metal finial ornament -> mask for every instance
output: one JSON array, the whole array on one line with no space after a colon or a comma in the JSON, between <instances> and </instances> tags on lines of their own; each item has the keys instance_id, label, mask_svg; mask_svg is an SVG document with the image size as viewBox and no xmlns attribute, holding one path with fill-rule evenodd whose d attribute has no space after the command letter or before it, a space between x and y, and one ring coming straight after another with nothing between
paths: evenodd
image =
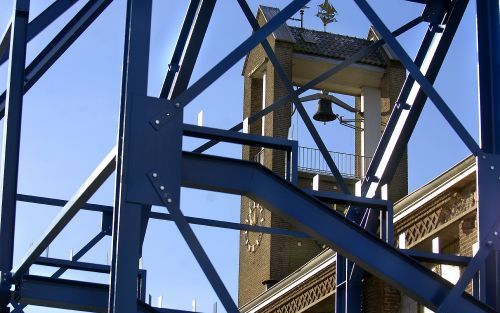
<instances>
[{"instance_id":1,"label":"metal finial ornament","mask_svg":"<svg viewBox=\"0 0 500 313\"><path fill-rule=\"evenodd\" d=\"M310 8L307 6L303 6L300 10L300 18L296 18L292 17L289 19L292 20L300 22L301 28L304 28L304 15L305 9L306 9Z\"/></svg>"},{"instance_id":2,"label":"metal finial ornament","mask_svg":"<svg viewBox=\"0 0 500 313\"><path fill-rule=\"evenodd\" d=\"M324 0L323 4L318 5L318 13L315 15L318 17L322 20L324 27L324 31L326 31L326 25L333 22L337 22L337 19L335 18L337 14L337 10L332 6L328 0Z\"/></svg>"}]
</instances>

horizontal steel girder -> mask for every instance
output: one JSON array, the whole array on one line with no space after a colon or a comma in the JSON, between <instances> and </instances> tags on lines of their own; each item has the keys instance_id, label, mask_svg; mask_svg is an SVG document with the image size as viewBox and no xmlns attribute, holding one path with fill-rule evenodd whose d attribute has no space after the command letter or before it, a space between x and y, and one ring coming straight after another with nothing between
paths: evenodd
<instances>
[{"instance_id":1,"label":"horizontal steel girder","mask_svg":"<svg viewBox=\"0 0 500 313\"><path fill-rule=\"evenodd\" d=\"M329 244L332 248L355 262L365 269L403 291L428 307L436 309L452 287L448 282L391 246L383 242L371 234L363 230L357 225L349 221L312 196L294 186L255 162L244 161L219 157L202 155L184 152L182 163L182 186L187 187L249 196L260 202L272 211L281 215L297 226L301 230L320 240ZM489 308L464 293L459 299L460 305L464 312L491 312ZM110 158L105 169L114 166L114 159ZM79 208L85 204L77 202ZM43 247L39 247L37 251L43 251ZM20 278L23 272L17 272ZM48 230L53 235L58 233ZM412 281L406 278L413 277ZM73 213L75 208L70 208ZM374 255L380 256L374 259Z\"/></svg>"},{"instance_id":2,"label":"horizontal steel girder","mask_svg":"<svg viewBox=\"0 0 500 313\"><path fill-rule=\"evenodd\" d=\"M183 186L194 188L249 196L262 204L274 213L279 214L299 229L328 244L336 251L354 262L369 272L391 284L427 307L436 310L453 287L450 283L421 265L416 261L361 228L313 197L256 163L232 159L188 153L184 153L182 165L182 176ZM467 294L463 293L457 300L457 312L495 312L491 309Z\"/></svg>"},{"instance_id":3,"label":"horizontal steel girder","mask_svg":"<svg viewBox=\"0 0 500 313\"><path fill-rule=\"evenodd\" d=\"M34 305L50 307L62 309L83 311L90 312L107 313L109 290L109 285L94 283L35 276L25 276L22 282L13 293L13 296L19 303L27 305ZM141 301L138 301L138 313L186 313L187 311L154 308Z\"/></svg>"}]
</instances>

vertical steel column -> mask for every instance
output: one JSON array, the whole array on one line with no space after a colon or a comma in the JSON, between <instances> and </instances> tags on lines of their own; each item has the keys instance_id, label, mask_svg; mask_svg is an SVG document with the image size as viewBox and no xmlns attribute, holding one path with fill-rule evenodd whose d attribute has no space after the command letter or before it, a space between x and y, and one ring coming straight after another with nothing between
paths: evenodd
<instances>
[{"instance_id":1,"label":"vertical steel column","mask_svg":"<svg viewBox=\"0 0 500 313\"><path fill-rule=\"evenodd\" d=\"M139 105L132 101L134 95L147 96L147 90L152 0L127 0L127 10L123 67L122 90L117 157L117 169L115 191L115 204L113 212L112 249L112 259L110 283L109 313L137 313L137 298L138 292L137 288L138 266L140 254L142 215L144 211L141 205L126 202L127 187L128 150L133 149L127 144L131 135L126 126L132 111L132 105Z\"/></svg>"},{"instance_id":2,"label":"vertical steel column","mask_svg":"<svg viewBox=\"0 0 500 313\"><path fill-rule=\"evenodd\" d=\"M191 0L183 24L174 52L164 83L160 92L159 98L170 99L174 98L186 90L190 81L193 70L197 59L215 6L216 0ZM141 233L141 251L144 241L151 210L151 205L143 206L143 223ZM176 114L183 114L182 111Z\"/></svg>"},{"instance_id":3,"label":"vertical steel column","mask_svg":"<svg viewBox=\"0 0 500 313\"><path fill-rule=\"evenodd\" d=\"M0 255L1 289L0 300L0 311L10 311L6 306L10 301L10 289L11 285L10 274L13 264L16 205L21 128L25 62L26 61L27 32L30 0L17 0L15 4L11 27L10 53L11 57L9 61L6 101L6 118L4 126L3 143L3 153L1 162L0 177L2 184L0 203L0 242L1 246Z\"/></svg>"},{"instance_id":4,"label":"vertical steel column","mask_svg":"<svg viewBox=\"0 0 500 313\"><path fill-rule=\"evenodd\" d=\"M346 310L346 300L347 278L347 272L346 263L347 259L341 256L337 252L336 261L336 273L335 277L336 281L335 302L335 313L344 313Z\"/></svg>"},{"instance_id":5,"label":"vertical steel column","mask_svg":"<svg viewBox=\"0 0 500 313\"><path fill-rule=\"evenodd\" d=\"M480 126L480 140L481 148L486 155L477 159L478 167L477 185L478 201L479 245L487 244L486 237L492 225L500 216L497 193L500 186L500 177L497 172L500 165L500 74L500 49L499 0L477 0L477 28L479 75L479 104ZM497 248L486 260L485 269L481 274L480 285L480 299L500 311L500 253ZM491 178L490 174L496 176Z\"/></svg>"}]
</instances>

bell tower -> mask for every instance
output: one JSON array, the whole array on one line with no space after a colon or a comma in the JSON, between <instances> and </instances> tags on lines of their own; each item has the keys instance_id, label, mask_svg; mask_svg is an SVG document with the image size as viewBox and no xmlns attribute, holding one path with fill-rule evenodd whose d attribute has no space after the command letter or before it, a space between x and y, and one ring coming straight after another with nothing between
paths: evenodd
<instances>
[{"instance_id":1,"label":"bell tower","mask_svg":"<svg viewBox=\"0 0 500 313\"><path fill-rule=\"evenodd\" d=\"M381 48L315 86L319 93L301 98L305 106L315 105L307 100L320 100L326 113L334 103L356 114L351 125L354 129L352 138L355 148L354 154L341 153L344 163L347 157L351 168L343 172L344 179L354 195L356 182L362 179L372 157L405 78L406 74L403 66L391 55L390 51ZM238 302L241 307L306 263L326 248L322 243L307 239L242 231L240 238L239 287ZM354 53L378 39L376 32L370 28L367 39L353 37L291 26L284 24L267 38L290 80L299 88L328 69L338 64ZM288 94L262 47L258 46L246 56L242 73L244 81L244 102L243 119L248 118ZM306 157L314 153L313 159L321 158L318 150L302 147L299 152L299 187L329 191L339 191L335 179L321 165L321 161L313 166L306 164ZM248 127L248 133L283 138L287 138L291 127L292 103L288 103ZM276 228L293 229L290 225L279 217L273 215L262 205L247 197L241 197L241 223ZM258 162L284 178L287 156L281 151L244 146L242 152L243 159ZM398 172L389 187L389 193L392 200L396 200L407 194L407 161L405 156L401 162ZM260 6L257 12L257 20L262 27L280 11L276 8ZM343 94L353 96L353 104L342 103L334 94ZM346 122L330 115L325 117L333 122ZM333 208L342 211L343 207L334 205Z\"/></svg>"}]
</instances>

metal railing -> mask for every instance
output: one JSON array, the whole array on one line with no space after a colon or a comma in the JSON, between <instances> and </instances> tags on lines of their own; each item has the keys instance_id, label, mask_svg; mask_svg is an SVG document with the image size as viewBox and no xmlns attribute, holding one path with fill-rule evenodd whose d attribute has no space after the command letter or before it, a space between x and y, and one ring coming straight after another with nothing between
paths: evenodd
<instances>
[{"instance_id":1,"label":"metal railing","mask_svg":"<svg viewBox=\"0 0 500 313\"><path fill-rule=\"evenodd\" d=\"M367 168L372 158L359 155L329 151L329 152L343 177L363 178L365 173L362 173L362 168L368 169ZM298 171L326 175L332 175L330 170L319 149L306 147L299 147L298 152ZM253 156L253 161L264 164L264 153L265 149L263 149Z\"/></svg>"},{"instance_id":2,"label":"metal railing","mask_svg":"<svg viewBox=\"0 0 500 313\"><path fill-rule=\"evenodd\" d=\"M332 158L342 175L346 177L359 178L363 178L365 173L362 173L362 167L367 168L372 158L359 155L337 152L329 151ZM327 175L332 175L328 166L319 149L304 147L299 147L298 156L298 171Z\"/></svg>"}]
</instances>

